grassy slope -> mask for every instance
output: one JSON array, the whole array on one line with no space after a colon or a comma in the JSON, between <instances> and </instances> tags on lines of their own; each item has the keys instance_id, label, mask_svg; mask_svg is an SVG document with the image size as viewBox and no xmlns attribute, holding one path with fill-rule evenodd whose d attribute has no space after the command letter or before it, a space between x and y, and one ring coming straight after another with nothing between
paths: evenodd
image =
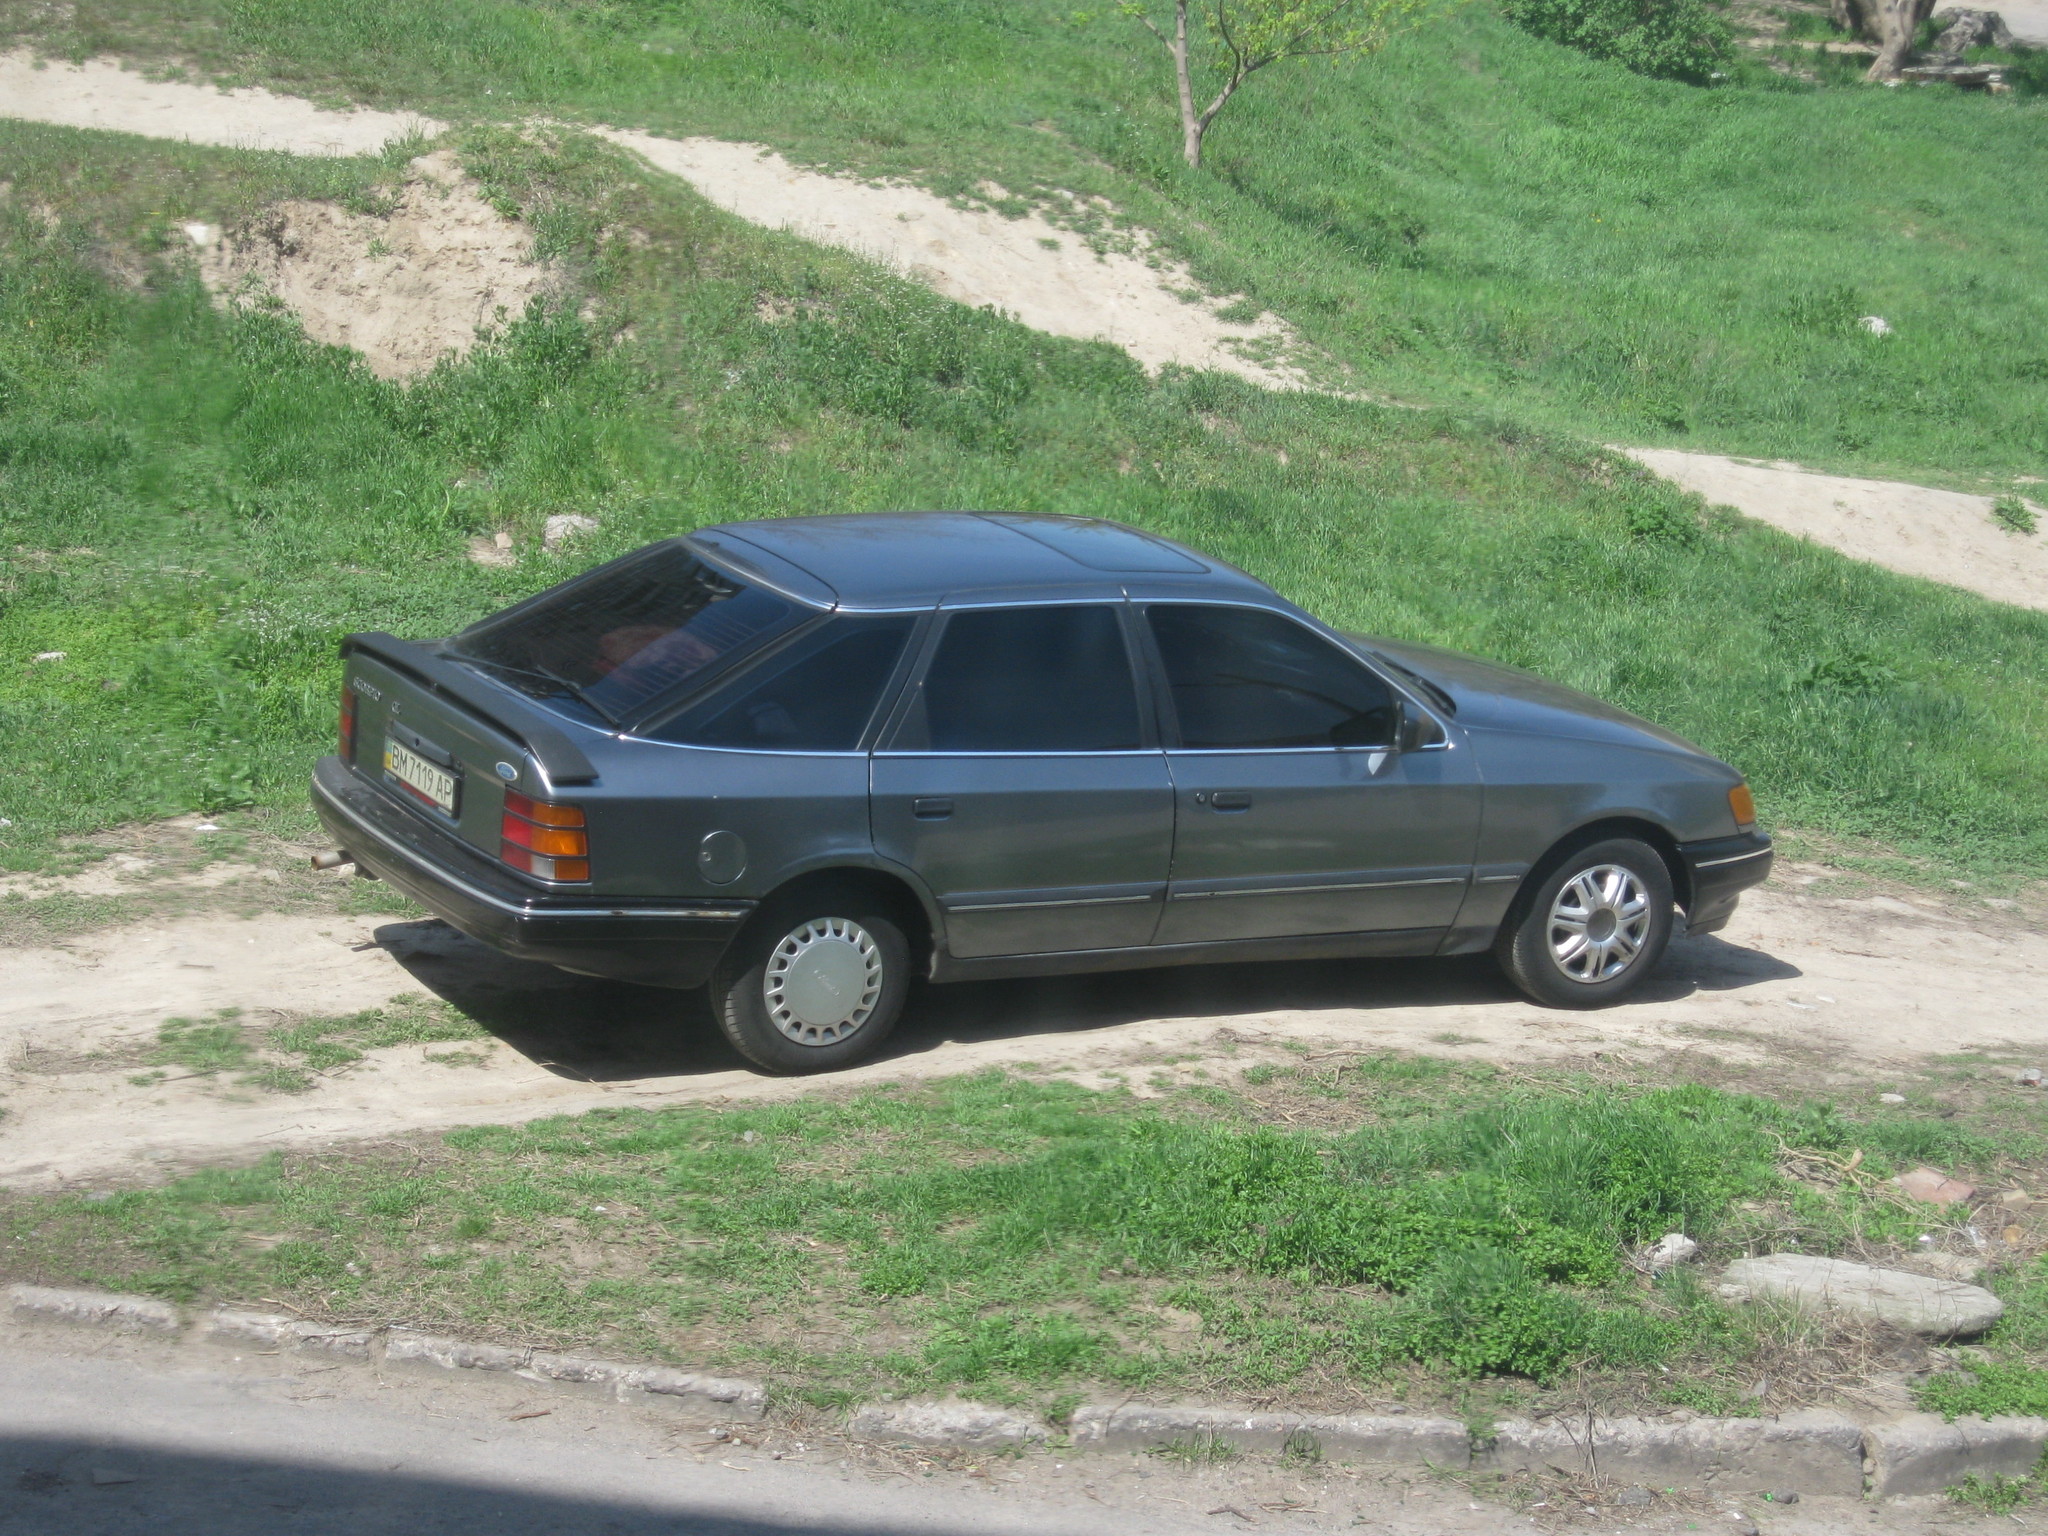
<instances>
[{"instance_id":1,"label":"grassy slope","mask_svg":"<svg viewBox=\"0 0 2048 1536\"><path fill-rule=\"evenodd\" d=\"M194 805L298 804L306 764L330 731L333 639L354 627L438 634L617 548L721 518L909 505L989 505L1113 515L1165 530L1243 564L1339 624L1449 643L1527 665L1612 697L1703 741L1752 772L1774 821L1874 837L1982 869L2048 870L2040 712L2048 673L2048 620L1886 574L1745 524L1703 527L1677 493L1590 450L1516 429L1319 398L1269 396L1227 378L1147 379L1114 348L1044 338L794 240L746 227L598 143L566 134L552 148L471 129L462 153L597 296L598 318L529 320L473 360L404 390L302 340L285 317L216 312L170 256L137 293L97 276L106 240L147 242L165 219L229 211L295 173L271 157L155 146L0 124L0 151L15 177L0 283L0 550L9 550L0 618L0 748L12 860L32 862L54 834ZM573 508L603 519L601 542L508 571L480 571L461 556L466 536ZM27 208L66 203L83 183L100 236L78 224L52 233ZM366 196L388 168L366 163L316 173ZM793 320L763 318L763 296L799 300Z\"/></svg>"},{"instance_id":2,"label":"grassy slope","mask_svg":"<svg viewBox=\"0 0 2048 1536\"><path fill-rule=\"evenodd\" d=\"M1276 70L1254 82L1215 131L1209 176L1177 167L1162 55L1132 24L1109 16L1077 27L1062 7L961 0L731 0L685 8L662 0L511 4L498 0L358 0L344 7L289 0L86 0L52 46L186 56L207 68L344 98L496 118L529 111L759 139L825 162L908 172L955 190L991 175L1012 188L1059 187L1106 194L1193 257L1206 279L1270 304L1371 385L1439 403L1467 402L1591 434L1944 477L2037 475L2048 461L2048 258L2035 234L2048 216L2048 103L1936 91L1803 88L1756 70L1741 87L1706 91L1638 78L1520 34L1477 5L1372 60ZM27 0L4 0L0 25L47 30ZM1898 334L1876 341L1854 327L1867 312L1890 318Z\"/></svg>"}]
</instances>

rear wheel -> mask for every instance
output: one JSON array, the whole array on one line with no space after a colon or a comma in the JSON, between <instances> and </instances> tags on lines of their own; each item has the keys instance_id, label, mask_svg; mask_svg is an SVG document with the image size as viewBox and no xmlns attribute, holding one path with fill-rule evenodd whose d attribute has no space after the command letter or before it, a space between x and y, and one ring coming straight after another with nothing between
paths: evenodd
<instances>
[{"instance_id":1,"label":"rear wheel","mask_svg":"<svg viewBox=\"0 0 2048 1536\"><path fill-rule=\"evenodd\" d=\"M1619 1001L1639 987L1660 962L1673 928L1673 894L1669 872L1655 849L1634 838L1613 838L1578 849L1563 860L1510 915L1496 944L1496 957L1510 980L1534 1001L1555 1007L1588 1008Z\"/></svg>"},{"instance_id":2,"label":"rear wheel","mask_svg":"<svg viewBox=\"0 0 2048 1536\"><path fill-rule=\"evenodd\" d=\"M739 1052L758 1067L779 1075L801 1075L837 1069L865 1058L880 1046L897 1022L909 984L909 947L899 925L870 901L853 895L836 901L828 892L761 914L730 952L710 981L711 1001L723 1032Z\"/></svg>"}]
</instances>

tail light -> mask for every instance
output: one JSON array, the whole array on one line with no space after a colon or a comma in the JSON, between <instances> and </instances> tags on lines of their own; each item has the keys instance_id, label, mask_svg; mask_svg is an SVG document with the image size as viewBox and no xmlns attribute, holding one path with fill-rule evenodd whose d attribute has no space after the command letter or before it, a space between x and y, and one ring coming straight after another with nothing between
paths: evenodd
<instances>
[{"instance_id":1,"label":"tail light","mask_svg":"<svg viewBox=\"0 0 2048 1536\"><path fill-rule=\"evenodd\" d=\"M356 713L356 694L353 688L345 683L341 693L339 716L339 755L345 763L353 764L355 759Z\"/></svg>"},{"instance_id":2,"label":"tail light","mask_svg":"<svg viewBox=\"0 0 2048 1536\"><path fill-rule=\"evenodd\" d=\"M501 828L501 860L511 867L545 880L580 882L591 878L585 814L581 808L539 801L510 790L505 794Z\"/></svg>"}]
</instances>

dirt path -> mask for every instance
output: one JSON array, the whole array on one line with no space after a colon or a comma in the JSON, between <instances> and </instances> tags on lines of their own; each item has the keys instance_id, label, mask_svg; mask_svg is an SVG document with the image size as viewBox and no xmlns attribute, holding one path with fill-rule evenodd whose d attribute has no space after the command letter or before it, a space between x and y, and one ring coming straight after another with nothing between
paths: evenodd
<instances>
[{"instance_id":1,"label":"dirt path","mask_svg":"<svg viewBox=\"0 0 2048 1536\"><path fill-rule=\"evenodd\" d=\"M0 1179L18 1185L63 1183L465 1123L518 1121L596 1107L771 1098L814 1092L819 1083L756 1076L725 1048L697 996L608 984L503 959L436 922L295 915L248 918L197 915L135 925L0 955ZM1937 1054L1981 1050L2048 1065L2048 938L2009 913L1885 895L1821 896L1801 888L1827 872L1799 865L1750 898L1727 933L1681 942L1645 1002L1590 1015L1544 1011L1513 997L1484 960L1229 966L930 989L919 998L885 1058L823 1082L835 1087L1007 1067L1054 1068L1098 1085L1120 1078L1147 1093L1153 1076L1287 1059L1286 1041L1365 1050L1421 1050L1512 1064L1606 1051L1623 1057L1691 1051L1742 1061L1783 1060L1802 1075L1828 1055L1867 1073ZM237 1007L258 1024L272 1014L345 1014L408 993L438 993L483 1025L493 1037L481 1054L417 1046L387 1047L293 1095L237 1085L232 1073L136 1082L162 1020Z\"/></svg>"},{"instance_id":2,"label":"dirt path","mask_svg":"<svg viewBox=\"0 0 2048 1536\"><path fill-rule=\"evenodd\" d=\"M79 64L37 61L28 49L0 53L0 115L83 129L93 129L233 148L281 151L302 156L345 156L375 154L391 141L416 132L430 137L446 130L444 124L417 114L380 112L363 108L339 112L257 88L223 90L207 85L150 79L109 59Z\"/></svg>"},{"instance_id":3,"label":"dirt path","mask_svg":"<svg viewBox=\"0 0 2048 1536\"><path fill-rule=\"evenodd\" d=\"M1993 519L1993 498L1896 482L1817 474L1793 464L1760 462L1678 450L1622 448L1621 452L1684 488L1785 531L1892 570L1959 587L2002 602L2048 610L2048 533L2022 534L2009 531ZM2048 527L2048 509L2034 505L2035 516Z\"/></svg>"},{"instance_id":4,"label":"dirt path","mask_svg":"<svg viewBox=\"0 0 2048 1536\"><path fill-rule=\"evenodd\" d=\"M1131 252L1093 250L1083 236L1035 213L1011 219L989 209L960 208L918 187L899 183L874 184L797 169L765 146L603 129L601 135L637 153L657 168L686 180L709 200L753 223L788 230L812 241L853 251L925 282L943 295L974 307L993 306L1034 329L1057 335L1114 342L1155 373L1167 365L1233 372L1271 388L1301 388L1301 376L1279 359L1298 344L1287 327L1269 313L1248 324L1218 318L1229 299L1196 298L1196 284L1182 267L1149 255L1142 232ZM984 184L995 201L1008 194Z\"/></svg>"}]
</instances>

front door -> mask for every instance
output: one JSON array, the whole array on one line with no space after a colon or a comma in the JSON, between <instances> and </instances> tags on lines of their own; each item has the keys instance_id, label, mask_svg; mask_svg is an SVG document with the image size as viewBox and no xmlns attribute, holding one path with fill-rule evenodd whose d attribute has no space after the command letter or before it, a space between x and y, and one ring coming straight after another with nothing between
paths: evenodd
<instances>
[{"instance_id":1,"label":"front door","mask_svg":"<svg viewBox=\"0 0 2048 1536\"><path fill-rule=\"evenodd\" d=\"M930 660L888 744L871 761L871 807L876 850L919 874L944 910L949 953L960 958L1142 946L1150 940L1161 910L1173 841L1173 794L1163 755L1142 723L1118 602L958 610L945 615Z\"/></svg>"},{"instance_id":2,"label":"front door","mask_svg":"<svg viewBox=\"0 0 2048 1536\"><path fill-rule=\"evenodd\" d=\"M1271 610L1196 604L1153 604L1145 613L1171 699L1168 763L1175 784L1177 830L1168 901L1156 938L1163 944L1344 933L1448 929L1469 881L1480 810L1480 788L1468 753L1449 741L1438 750L1399 751L1397 694L1377 673L1304 625Z\"/></svg>"}]
</instances>

